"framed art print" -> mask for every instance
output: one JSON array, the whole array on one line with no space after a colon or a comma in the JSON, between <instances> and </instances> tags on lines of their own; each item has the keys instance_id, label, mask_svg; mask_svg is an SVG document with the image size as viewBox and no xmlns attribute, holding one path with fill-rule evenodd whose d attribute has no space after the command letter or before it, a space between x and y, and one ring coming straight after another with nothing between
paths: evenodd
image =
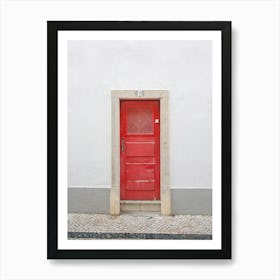
<instances>
[{"instance_id":1,"label":"framed art print","mask_svg":"<svg viewBox=\"0 0 280 280\"><path fill-rule=\"evenodd\" d=\"M48 33L48 255L48 259L231 259L231 21L172 22L132 21L48 21Z\"/></svg>"}]
</instances>

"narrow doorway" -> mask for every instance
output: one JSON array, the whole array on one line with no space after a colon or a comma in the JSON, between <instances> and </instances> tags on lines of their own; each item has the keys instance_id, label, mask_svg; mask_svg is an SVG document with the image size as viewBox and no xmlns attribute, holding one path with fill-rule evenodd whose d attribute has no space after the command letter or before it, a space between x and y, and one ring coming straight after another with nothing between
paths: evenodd
<instances>
[{"instance_id":1,"label":"narrow doorway","mask_svg":"<svg viewBox=\"0 0 280 280\"><path fill-rule=\"evenodd\" d=\"M145 90L141 91L133 90L113 90L111 93L111 107L112 149L112 165L110 199L110 215L119 215L120 213L137 212L155 212L165 215L171 215L171 198L169 180L169 95L167 90Z\"/></svg>"}]
</instances>

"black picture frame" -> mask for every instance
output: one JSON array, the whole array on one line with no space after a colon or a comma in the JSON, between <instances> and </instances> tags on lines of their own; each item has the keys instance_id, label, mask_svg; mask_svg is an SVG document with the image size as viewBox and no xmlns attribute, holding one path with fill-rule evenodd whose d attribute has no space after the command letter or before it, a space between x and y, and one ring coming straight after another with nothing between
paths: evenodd
<instances>
[{"instance_id":1,"label":"black picture frame","mask_svg":"<svg viewBox=\"0 0 280 280\"><path fill-rule=\"evenodd\" d=\"M50 259L231 259L231 21L186 21L182 22L176 21L47 21L47 28L47 107L47 140L48 144L47 167L48 179L47 188L47 258ZM58 31L61 30L159 30L220 30L222 34L222 79L221 83L222 91L222 148L222 168L221 172L222 176L222 230L221 234L222 238L222 246L221 250L157 250L59 250L58 247Z\"/></svg>"}]
</instances>

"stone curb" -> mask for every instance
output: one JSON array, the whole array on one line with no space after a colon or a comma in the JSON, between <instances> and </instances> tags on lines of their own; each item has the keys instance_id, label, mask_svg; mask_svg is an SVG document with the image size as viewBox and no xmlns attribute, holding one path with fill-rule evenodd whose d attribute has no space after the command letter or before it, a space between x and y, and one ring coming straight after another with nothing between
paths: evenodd
<instances>
[{"instance_id":1,"label":"stone curb","mask_svg":"<svg viewBox=\"0 0 280 280\"><path fill-rule=\"evenodd\" d=\"M115 233L95 232L68 232L68 238L71 239L174 239L178 240L182 239L197 240L211 240L213 235L209 234L169 234L147 233Z\"/></svg>"}]
</instances>

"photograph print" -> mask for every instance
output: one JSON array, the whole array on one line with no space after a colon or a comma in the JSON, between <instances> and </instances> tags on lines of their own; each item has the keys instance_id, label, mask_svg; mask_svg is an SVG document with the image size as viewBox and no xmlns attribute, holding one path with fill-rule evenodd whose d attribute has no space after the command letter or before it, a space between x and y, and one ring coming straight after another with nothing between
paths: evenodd
<instances>
[{"instance_id":1,"label":"photograph print","mask_svg":"<svg viewBox=\"0 0 280 280\"><path fill-rule=\"evenodd\" d=\"M112 258L195 258L231 258L231 22L217 22L66 22L48 21L48 258L93 258L97 259Z\"/></svg>"}]
</instances>

